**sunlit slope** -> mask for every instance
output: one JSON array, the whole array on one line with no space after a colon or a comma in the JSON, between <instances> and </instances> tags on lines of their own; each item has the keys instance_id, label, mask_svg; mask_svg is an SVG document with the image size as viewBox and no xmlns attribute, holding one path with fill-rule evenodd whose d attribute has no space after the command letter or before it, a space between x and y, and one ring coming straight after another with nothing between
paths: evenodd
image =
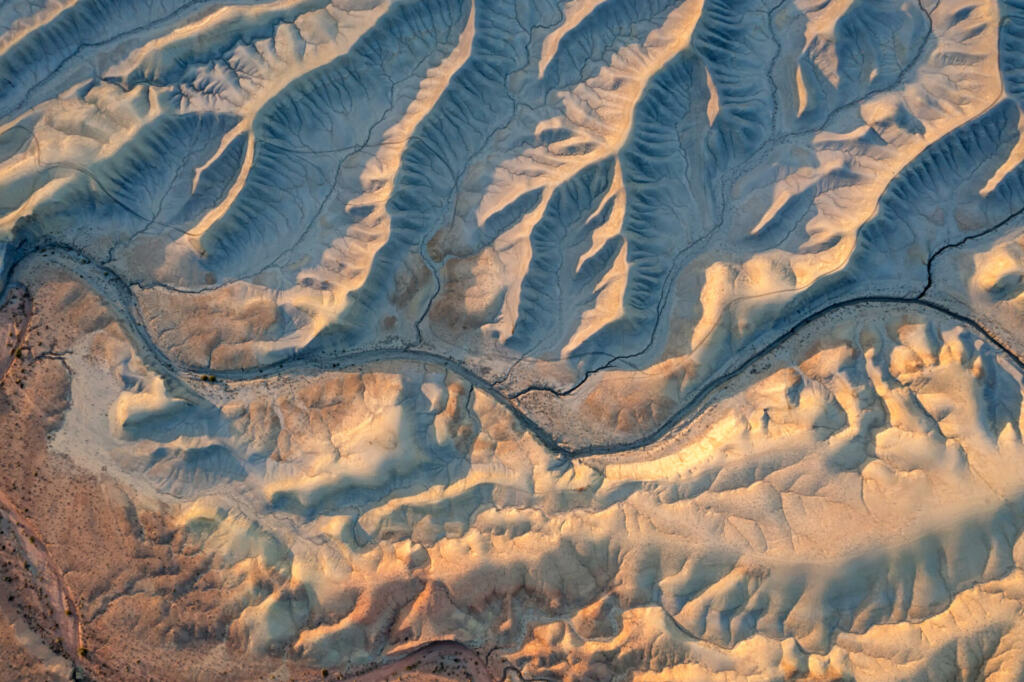
<instances>
[{"instance_id":1,"label":"sunlit slope","mask_svg":"<svg viewBox=\"0 0 1024 682\"><path fill-rule=\"evenodd\" d=\"M0 642L14 642L39 671L82 665L98 677L132 678L118 641L133 641L157 668L181 655L183 676L218 669L242 678L360 673L377 664L412 666L462 652L496 678L931 679L1022 676L1024 271L1024 1L846 0L158 0L11 0L0 4L0 279L0 431L11 444L0 466L0 512L13 540L0 544L19 581L40 581L0 596L37 595L0 619Z\"/></svg>"},{"instance_id":2,"label":"sunlit slope","mask_svg":"<svg viewBox=\"0 0 1024 682\"><path fill-rule=\"evenodd\" d=\"M161 344L184 362L216 368L259 366L310 348L339 354L375 348L420 348L452 357L496 381L567 441L579 446L643 436L730 364L829 300L877 293L915 297L929 280L927 262L939 249L1020 211L1017 7L997 4L799 3L672 2L664 0L549 3L431 0L393 3L266 2L249 5L157 7L123 17L90 2L6 10L0 72L8 83L0 111L0 219L8 239L30 247L50 241L72 246L131 282ZM211 338L199 326L213 314L238 331ZM585 427L568 430L563 414Z\"/></svg>"},{"instance_id":3,"label":"sunlit slope","mask_svg":"<svg viewBox=\"0 0 1024 682\"><path fill-rule=\"evenodd\" d=\"M527 675L621 679L638 669L662 678L766 675L786 670L910 680L928 670L962 670L961 647L990 673L1020 670L1021 504L1024 497L1023 376L1002 350L944 315L866 303L826 315L716 392L706 413L647 448L567 461L546 448L486 393L445 371L399 360L364 372L347 371L214 386L183 396L145 368L116 325L85 334L69 360L71 403L51 447L88 472L104 472L146 506L158 503L187 546L209 557L204 582L225 586L212 617L234 646L259 655L289 652L312 665L351 670L422 643L452 638L482 652L497 650ZM124 609L145 603L145 587L95 617L90 628L116 629Z\"/></svg>"}]
</instances>

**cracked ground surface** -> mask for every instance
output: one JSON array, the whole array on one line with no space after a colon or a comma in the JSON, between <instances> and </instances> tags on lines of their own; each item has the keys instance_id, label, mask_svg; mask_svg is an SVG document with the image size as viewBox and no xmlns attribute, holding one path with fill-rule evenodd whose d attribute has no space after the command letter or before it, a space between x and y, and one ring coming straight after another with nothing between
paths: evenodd
<instances>
[{"instance_id":1,"label":"cracked ground surface","mask_svg":"<svg viewBox=\"0 0 1024 682\"><path fill-rule=\"evenodd\" d=\"M759 679L1021 679L1024 675L1024 451L1024 6L1019 2L792 0L258 0L238 1L16 0L0 5L0 426L0 678L5 679Z\"/></svg>"}]
</instances>

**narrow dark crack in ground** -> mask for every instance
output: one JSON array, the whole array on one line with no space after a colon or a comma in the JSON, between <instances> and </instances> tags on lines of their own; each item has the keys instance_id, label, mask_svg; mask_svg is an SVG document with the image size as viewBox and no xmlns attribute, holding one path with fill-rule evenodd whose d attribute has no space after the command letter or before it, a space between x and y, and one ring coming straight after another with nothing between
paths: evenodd
<instances>
[{"instance_id":1,"label":"narrow dark crack in ground","mask_svg":"<svg viewBox=\"0 0 1024 682\"><path fill-rule=\"evenodd\" d=\"M918 299L923 299L931 288L933 284L933 265L936 259L942 254L948 250L959 248L969 241L984 237L1004 227L1016 218L1024 214L1024 207L1022 207L983 231L972 233L955 242L947 244L943 246L930 255L926 263L927 271L927 284L917 296Z\"/></svg>"},{"instance_id":2,"label":"narrow dark crack in ground","mask_svg":"<svg viewBox=\"0 0 1024 682\"><path fill-rule=\"evenodd\" d=\"M468 367L453 358L428 350L406 347L340 351L303 348L287 358L263 366L223 370L183 363L170 358L153 339L144 321L129 283L113 270L93 260L76 248L65 244L45 243L16 247L10 260L12 264L4 291L16 280L17 272L32 260L43 259L46 263L60 267L80 277L112 310L144 362L169 380L169 384L194 392L193 385L198 385L203 375L215 374L221 382L249 382L289 374L302 375L395 361L409 361L445 368L506 408L527 431L549 450L567 460L571 458L631 451L651 445L673 430L687 425L700 415L707 400L712 394L777 349L814 321L836 311L861 305L882 304L920 306L941 314L972 329L1004 354L1024 374L1024 359L992 334L978 321L941 304L924 298L933 282L932 265L940 254L998 230L1023 213L1021 209L987 229L940 248L927 260L928 280L923 290L914 296L864 295L833 302L806 315L729 371L712 378L694 391L688 400L658 427L641 437L626 441L575 446L563 442L537 422L514 402L516 395L510 397Z\"/></svg>"}]
</instances>

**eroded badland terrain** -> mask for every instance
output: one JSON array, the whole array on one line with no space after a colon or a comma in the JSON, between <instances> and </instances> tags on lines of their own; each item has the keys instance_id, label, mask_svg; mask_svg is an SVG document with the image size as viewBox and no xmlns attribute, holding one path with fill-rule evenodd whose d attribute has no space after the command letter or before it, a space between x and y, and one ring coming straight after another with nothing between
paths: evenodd
<instances>
[{"instance_id":1,"label":"eroded badland terrain","mask_svg":"<svg viewBox=\"0 0 1024 682\"><path fill-rule=\"evenodd\" d=\"M8 0L0 8L0 679L128 680L1024 680L1024 2L1017 0Z\"/></svg>"}]
</instances>

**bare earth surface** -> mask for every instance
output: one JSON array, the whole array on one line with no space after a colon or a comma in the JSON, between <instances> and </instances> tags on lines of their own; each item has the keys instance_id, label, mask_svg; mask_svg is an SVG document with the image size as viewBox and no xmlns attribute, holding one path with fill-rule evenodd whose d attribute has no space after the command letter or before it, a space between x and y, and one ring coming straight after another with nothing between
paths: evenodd
<instances>
[{"instance_id":1,"label":"bare earth surface","mask_svg":"<svg viewBox=\"0 0 1024 682\"><path fill-rule=\"evenodd\" d=\"M186 680L1021 680L1024 667L1024 1L837 0L8 0L0 15L0 679Z\"/></svg>"}]
</instances>

